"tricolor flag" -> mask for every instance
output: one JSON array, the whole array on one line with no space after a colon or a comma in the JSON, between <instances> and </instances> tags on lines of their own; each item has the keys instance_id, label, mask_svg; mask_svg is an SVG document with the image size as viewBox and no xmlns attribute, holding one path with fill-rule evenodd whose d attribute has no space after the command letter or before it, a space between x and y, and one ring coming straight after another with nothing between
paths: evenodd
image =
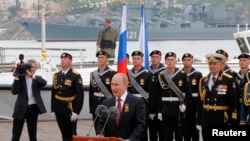
<instances>
[{"instance_id":1,"label":"tricolor flag","mask_svg":"<svg viewBox=\"0 0 250 141\"><path fill-rule=\"evenodd\" d=\"M139 46L140 50L144 55L144 64L143 64L146 69L149 69L149 61L148 46L148 40L146 26L146 17L144 9L144 5L142 3L141 8L141 24L140 29L139 42Z\"/></svg>"},{"instance_id":2,"label":"tricolor flag","mask_svg":"<svg viewBox=\"0 0 250 141\"><path fill-rule=\"evenodd\" d=\"M126 21L127 23L126 18L127 20L126 11L126 4L124 3L123 7L121 23L120 34L119 39L119 43L118 60L118 65L117 72L119 73L123 73L127 75L127 61L126 57L127 47L127 36Z\"/></svg>"}]
</instances>

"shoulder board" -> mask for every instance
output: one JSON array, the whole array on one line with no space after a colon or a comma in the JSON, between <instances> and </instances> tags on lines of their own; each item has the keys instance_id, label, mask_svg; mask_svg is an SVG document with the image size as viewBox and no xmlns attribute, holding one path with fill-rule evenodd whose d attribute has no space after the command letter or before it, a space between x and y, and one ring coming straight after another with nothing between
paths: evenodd
<instances>
[{"instance_id":1,"label":"shoulder board","mask_svg":"<svg viewBox=\"0 0 250 141\"><path fill-rule=\"evenodd\" d=\"M235 72L235 71L231 69L230 72Z\"/></svg>"},{"instance_id":2,"label":"shoulder board","mask_svg":"<svg viewBox=\"0 0 250 141\"><path fill-rule=\"evenodd\" d=\"M204 81L202 80L207 81L208 81L208 75L204 77L202 77L200 81Z\"/></svg>"},{"instance_id":3,"label":"shoulder board","mask_svg":"<svg viewBox=\"0 0 250 141\"><path fill-rule=\"evenodd\" d=\"M54 73L57 74L61 71L57 71L57 72Z\"/></svg>"},{"instance_id":4,"label":"shoulder board","mask_svg":"<svg viewBox=\"0 0 250 141\"><path fill-rule=\"evenodd\" d=\"M229 78L232 78L232 76L227 73L223 73L221 74Z\"/></svg>"},{"instance_id":5,"label":"shoulder board","mask_svg":"<svg viewBox=\"0 0 250 141\"><path fill-rule=\"evenodd\" d=\"M78 74L80 73L76 70L74 69L73 68L72 73L77 74Z\"/></svg>"}]
</instances>

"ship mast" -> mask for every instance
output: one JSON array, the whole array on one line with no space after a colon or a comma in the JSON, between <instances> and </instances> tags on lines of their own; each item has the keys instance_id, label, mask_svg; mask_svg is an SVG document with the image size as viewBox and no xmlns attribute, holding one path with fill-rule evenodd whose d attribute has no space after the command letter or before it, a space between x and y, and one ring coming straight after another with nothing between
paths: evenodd
<instances>
[{"instance_id":1,"label":"ship mast","mask_svg":"<svg viewBox=\"0 0 250 141\"><path fill-rule=\"evenodd\" d=\"M42 60L46 62L46 56L47 58L46 54L46 50L45 46L46 36L45 37L46 33L46 29L45 18L46 14L45 16L45 8L46 0L42 0L41 7L41 32L42 42L41 40L42 44L42 50L41 52Z\"/></svg>"}]
</instances>

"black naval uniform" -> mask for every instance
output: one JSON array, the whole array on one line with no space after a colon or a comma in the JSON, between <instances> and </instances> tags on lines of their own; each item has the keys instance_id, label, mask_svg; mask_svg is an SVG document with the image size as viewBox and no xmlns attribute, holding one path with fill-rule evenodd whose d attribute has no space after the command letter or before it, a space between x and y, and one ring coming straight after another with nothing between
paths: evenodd
<instances>
[{"instance_id":1,"label":"black naval uniform","mask_svg":"<svg viewBox=\"0 0 250 141\"><path fill-rule=\"evenodd\" d=\"M141 141L147 141L148 139L147 129L148 123L148 116L150 113L154 114L156 113L155 108L154 100L155 101L154 96L152 96L152 95L154 91L152 85L153 87L153 80L152 82L153 75L151 72L143 67L142 66L139 72L135 73L134 69L130 69L129 71L133 73L132 74L134 78L144 91L148 93L148 99L143 98L141 94L137 91L135 87L132 84L130 79L129 81L128 92L129 92L134 95L140 97L142 97L145 102L146 108L146 115L147 119L146 123L145 130L141 138Z\"/></svg>"},{"instance_id":2,"label":"black naval uniform","mask_svg":"<svg viewBox=\"0 0 250 141\"><path fill-rule=\"evenodd\" d=\"M184 101L180 101L180 99L170 86L166 80L164 76L164 71L167 71L165 70L161 71L158 76L159 81L158 88L160 91L160 96L158 100L160 104L159 107L160 107L159 112L162 113L163 120L164 140L168 141L172 141L173 139L173 134L175 134L175 140L178 141L182 141L183 135L183 126L185 113L182 113L179 108L180 105L183 104L187 107L191 97L191 88L188 82L187 75L186 73L178 68L175 68L175 72L172 76L168 75L175 85L182 91L185 96Z\"/></svg>"},{"instance_id":3,"label":"black naval uniform","mask_svg":"<svg viewBox=\"0 0 250 141\"><path fill-rule=\"evenodd\" d=\"M51 104L51 111L55 113L57 122L60 129L62 135L63 141L72 141L73 131L76 125L75 122L71 122L70 118L72 113L73 112L79 115L83 105L84 96L83 93L83 88L81 75L76 71L71 68L63 77L62 71L55 73L53 79L52 91Z\"/></svg>"},{"instance_id":4,"label":"black naval uniform","mask_svg":"<svg viewBox=\"0 0 250 141\"><path fill-rule=\"evenodd\" d=\"M200 87L198 108L199 108L198 112L197 123L198 124L202 126L202 129L203 141L205 141L209 140L209 135L211 135L211 130L209 130L209 127L212 127L220 125L225 125L223 126L230 124L234 125L238 123L236 123L237 115L237 110L238 102L237 100L238 96L237 92L238 92L235 78L228 74L220 71L218 75L217 79L215 83L211 88L211 90L210 90L208 85L211 73L201 79L199 86Z\"/></svg>"},{"instance_id":5,"label":"black naval uniform","mask_svg":"<svg viewBox=\"0 0 250 141\"><path fill-rule=\"evenodd\" d=\"M223 71L223 72L228 74L235 78L237 83L236 82L236 87L238 91L237 93L238 95L238 108L237 113L238 111L237 115L237 117L238 115L237 120L238 125L240 121L240 110L241 112L240 107L241 103L243 88L240 88L241 79L242 79L240 74L239 74L235 71L231 69L228 65L226 65Z\"/></svg>"},{"instance_id":6,"label":"black naval uniform","mask_svg":"<svg viewBox=\"0 0 250 141\"><path fill-rule=\"evenodd\" d=\"M150 141L163 141L163 134L164 134L163 130L162 121L158 119L157 114L158 116L158 109L157 105L158 107L157 101L153 102L155 103L155 112L156 112L154 117L152 121L152 119L148 121L149 129L149 137ZM152 79L154 83L155 84L151 87L156 87L158 82L158 76L159 72L165 69L165 68L164 64L160 64L157 70L152 70L152 66L150 66L149 70L153 75L153 79ZM156 97L159 97L159 93L155 92L154 93L155 100L159 98Z\"/></svg>"},{"instance_id":7,"label":"black naval uniform","mask_svg":"<svg viewBox=\"0 0 250 141\"><path fill-rule=\"evenodd\" d=\"M192 67L191 71L188 74L187 72L188 81L191 87L192 92L192 96L188 105L185 118L186 122L186 126L184 130L184 137L185 141L199 141L199 132L196 127L196 123L197 109L197 103L199 99L198 100L199 86L199 82L202 77L202 76L201 72L197 71L196 70L196 69Z\"/></svg>"},{"instance_id":8,"label":"black naval uniform","mask_svg":"<svg viewBox=\"0 0 250 141\"><path fill-rule=\"evenodd\" d=\"M93 120L97 117L96 116L95 111L98 106L102 104L104 99L106 99L106 97L104 93L102 92L97 83L97 82L94 77L93 72L91 72L90 77L89 97L89 103L90 113L92 114ZM98 70L98 75L100 78L102 82L111 94L112 94L111 89L111 80L113 76L116 72L113 70L111 70L107 65L104 72L100 72L98 68L97 72ZM98 116L94 124L95 130L95 132L97 128L97 124L99 120Z\"/></svg>"}]
</instances>

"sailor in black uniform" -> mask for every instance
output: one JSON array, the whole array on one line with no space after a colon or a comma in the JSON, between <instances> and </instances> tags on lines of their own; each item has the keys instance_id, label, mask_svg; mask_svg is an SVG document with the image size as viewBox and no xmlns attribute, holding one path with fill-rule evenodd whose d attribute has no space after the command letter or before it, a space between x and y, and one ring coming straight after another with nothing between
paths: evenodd
<instances>
[{"instance_id":1,"label":"sailor in black uniform","mask_svg":"<svg viewBox=\"0 0 250 141\"><path fill-rule=\"evenodd\" d=\"M194 59L193 55L189 53L185 53L182 57L183 67L183 71L187 74L188 80L188 81L190 84L192 92L192 96L188 105L185 118L186 122L184 129L184 140L187 141L199 141L199 132L196 127L196 123L197 107L198 96L199 88L199 82L202 77L202 73L196 70L193 66Z\"/></svg>"},{"instance_id":2,"label":"sailor in black uniform","mask_svg":"<svg viewBox=\"0 0 250 141\"><path fill-rule=\"evenodd\" d=\"M72 141L72 138L73 134L76 134L76 122L80 113L82 109L84 97L83 91L83 87L81 75L75 70L71 68L72 59L72 55L68 53L62 53L61 56L61 64L62 70L54 74L52 87L51 104L51 111L55 114L58 125L60 129L62 135L63 141Z\"/></svg>"},{"instance_id":3,"label":"sailor in black uniform","mask_svg":"<svg viewBox=\"0 0 250 141\"><path fill-rule=\"evenodd\" d=\"M152 95L154 91L152 78L153 78L153 74L142 66L144 54L142 52L138 51L133 51L131 57L132 55L132 58L133 68L129 70L128 71L129 82L128 91L129 92L134 95L140 97L145 101L146 109L147 120L149 120L148 115L151 114L155 114L154 97ZM147 128L148 124L146 122L146 125L144 133L141 138L142 141L147 141L148 139Z\"/></svg>"},{"instance_id":4,"label":"sailor in black uniform","mask_svg":"<svg viewBox=\"0 0 250 141\"><path fill-rule=\"evenodd\" d=\"M164 135L162 123L162 118L159 119L158 116L158 109L157 105L159 104L155 104L155 113L157 114L150 114L149 117L150 120L148 121L149 129L149 137L150 141L163 141L163 133ZM153 78L154 86L151 87L156 87L158 81L158 77L157 77L159 72L165 69L165 65L161 63L162 58L161 55L162 55L161 51L157 50L153 50L150 54L151 60L151 64L149 70L153 75ZM155 91L154 95L155 97L160 96L158 95L160 94ZM157 102L158 101L154 102L157 103ZM156 99L158 98L154 98Z\"/></svg>"},{"instance_id":5,"label":"sailor in black uniform","mask_svg":"<svg viewBox=\"0 0 250 141\"><path fill-rule=\"evenodd\" d=\"M95 111L98 106L99 105L103 103L103 100L109 97L112 97L111 86L111 80L116 71L113 70L107 65L108 63L109 54L107 52L103 51L98 51L96 54L97 59L98 57L98 67L96 71L91 72L90 77L89 97L89 104L90 112L92 115L93 120L95 120L96 116ZM98 116L94 124L95 131L96 131L98 120L99 122L99 118Z\"/></svg>"},{"instance_id":6,"label":"sailor in black uniform","mask_svg":"<svg viewBox=\"0 0 250 141\"><path fill-rule=\"evenodd\" d=\"M166 69L160 72L158 76L159 81L157 89L161 90L160 91L160 96L158 100L160 101L159 110L160 113L162 113L163 123L164 136L164 140L169 141L173 141L174 136L175 137L175 141L182 141L183 139L183 126L186 108L187 107L191 97L191 88L188 82L187 74L182 70L176 67L177 60L176 58L176 54L173 52L168 52L165 56Z\"/></svg>"}]
</instances>

